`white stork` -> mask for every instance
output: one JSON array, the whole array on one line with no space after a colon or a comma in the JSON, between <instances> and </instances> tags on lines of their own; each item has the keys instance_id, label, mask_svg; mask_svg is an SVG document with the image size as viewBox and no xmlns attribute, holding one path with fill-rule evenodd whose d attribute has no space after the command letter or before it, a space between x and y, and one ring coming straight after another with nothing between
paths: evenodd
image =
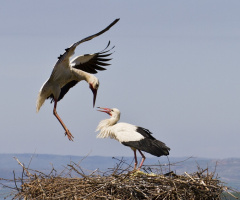
<instances>
[{"instance_id":1,"label":"white stork","mask_svg":"<svg viewBox=\"0 0 240 200\"><path fill-rule=\"evenodd\" d=\"M96 130L96 131L100 131L98 135L97 134L97 138L105 138L109 137L118 141L124 145L130 147L134 152L135 164L134 169L136 169L137 165L136 149L137 150L138 150L142 157L142 160L140 164L138 170L142 167L145 158L144 154L140 151L144 151L158 157L165 155L165 156L169 155L170 148L165 145L166 144L156 139L151 135L152 133L147 129L130 124L126 123L116 123L119 121L120 117L120 111L116 108L105 108L97 107L102 110L97 110L103 112L104 112L112 116L108 119L102 120L99 124Z\"/></svg>"},{"instance_id":2,"label":"white stork","mask_svg":"<svg viewBox=\"0 0 240 200\"><path fill-rule=\"evenodd\" d=\"M95 102L99 85L99 81L93 74L97 73L97 70L106 70L101 66L105 66L109 65L107 61L112 60L108 58L105 58L113 54L108 52L112 49L106 50L110 43L110 41L104 50L100 52L92 54L87 54L75 57L70 62L70 57L73 55L75 50L78 45L82 43L90 40L102 34L110 29L114 25L120 20L116 19L107 27L101 31L95 34L85 38L75 43L65 50L64 54L59 56L57 61L54 67L51 75L49 79L44 83L39 92L37 99L36 108L37 112L38 112L46 99L50 98L54 103L53 113L58 120L61 124L65 131L65 135L67 135L69 140L73 141L73 137L72 135L57 113L56 110L57 106L57 102L61 100L71 87L75 86L79 82L83 80L87 82L89 86L93 93L93 107L95 104Z\"/></svg>"}]
</instances>

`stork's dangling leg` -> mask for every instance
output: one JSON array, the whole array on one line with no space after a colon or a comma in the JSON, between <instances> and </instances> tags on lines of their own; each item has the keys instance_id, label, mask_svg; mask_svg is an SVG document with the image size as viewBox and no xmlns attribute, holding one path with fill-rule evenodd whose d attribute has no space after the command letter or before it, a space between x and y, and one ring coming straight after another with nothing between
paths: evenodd
<instances>
[{"instance_id":1,"label":"stork's dangling leg","mask_svg":"<svg viewBox=\"0 0 240 200\"><path fill-rule=\"evenodd\" d=\"M138 150L142 157L142 160L140 164L138 169L140 170L141 166L142 168L143 162L144 162L146 158L143 153L139 150Z\"/></svg>"},{"instance_id":2,"label":"stork's dangling leg","mask_svg":"<svg viewBox=\"0 0 240 200\"><path fill-rule=\"evenodd\" d=\"M68 139L71 141L73 141L73 137L74 138L70 132L67 128L66 126L61 119L57 113L56 109L57 105L57 101L55 98L54 102L54 106L53 113L58 120L61 124L65 131L65 135L67 135Z\"/></svg>"}]
</instances>

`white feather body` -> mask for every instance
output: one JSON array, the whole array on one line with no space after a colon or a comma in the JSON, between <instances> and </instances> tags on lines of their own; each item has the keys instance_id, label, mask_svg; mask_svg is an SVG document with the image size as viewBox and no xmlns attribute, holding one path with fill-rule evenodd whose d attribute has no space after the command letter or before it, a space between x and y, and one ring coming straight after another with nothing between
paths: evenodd
<instances>
[{"instance_id":1,"label":"white feather body","mask_svg":"<svg viewBox=\"0 0 240 200\"><path fill-rule=\"evenodd\" d=\"M139 141L145 138L144 137L144 136L137 132L136 131L137 127L131 124L125 123L120 123L112 125L111 124L111 119L105 119L107 120L102 120L99 124L96 131L100 131L98 135L97 134L97 138L105 138L109 137L113 139L115 139L120 142Z\"/></svg>"}]
</instances>

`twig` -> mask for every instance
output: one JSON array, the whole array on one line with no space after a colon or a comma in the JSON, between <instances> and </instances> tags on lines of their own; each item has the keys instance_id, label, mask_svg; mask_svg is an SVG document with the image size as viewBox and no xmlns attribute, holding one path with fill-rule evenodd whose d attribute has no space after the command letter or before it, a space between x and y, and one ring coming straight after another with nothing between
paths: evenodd
<instances>
[{"instance_id":1,"label":"twig","mask_svg":"<svg viewBox=\"0 0 240 200\"><path fill-rule=\"evenodd\" d=\"M195 182L195 180L186 172L184 172L191 180Z\"/></svg>"},{"instance_id":2,"label":"twig","mask_svg":"<svg viewBox=\"0 0 240 200\"><path fill-rule=\"evenodd\" d=\"M18 164L22 166L22 168L26 171L29 176L34 176L26 169L28 168L25 168L23 164L15 157L13 157L18 163Z\"/></svg>"},{"instance_id":3,"label":"twig","mask_svg":"<svg viewBox=\"0 0 240 200\"><path fill-rule=\"evenodd\" d=\"M13 169L14 179L14 183L17 190L17 191L21 191L20 190L17 185L16 182L15 173Z\"/></svg>"},{"instance_id":4,"label":"twig","mask_svg":"<svg viewBox=\"0 0 240 200\"><path fill-rule=\"evenodd\" d=\"M229 193L228 194L236 199L238 199L238 197L237 197L231 193L227 191L229 190L227 189L229 188L225 187L223 188L225 192Z\"/></svg>"}]
</instances>

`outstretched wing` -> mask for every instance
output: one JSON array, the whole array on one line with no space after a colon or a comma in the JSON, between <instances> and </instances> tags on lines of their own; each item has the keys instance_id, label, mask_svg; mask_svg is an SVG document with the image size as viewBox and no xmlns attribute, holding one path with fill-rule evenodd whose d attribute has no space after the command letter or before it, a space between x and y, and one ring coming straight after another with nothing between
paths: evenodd
<instances>
[{"instance_id":1,"label":"outstretched wing","mask_svg":"<svg viewBox=\"0 0 240 200\"><path fill-rule=\"evenodd\" d=\"M69 62L69 58L73 55L75 50L78 45L82 43L90 40L102 34L107 31L121 19L115 19L111 24L101 31L93 35L87 37L75 43L69 47L70 48L65 49L65 53L64 54L59 56L58 59L59 59L56 64L55 66L61 63L62 62L66 61Z\"/></svg>"},{"instance_id":2,"label":"outstretched wing","mask_svg":"<svg viewBox=\"0 0 240 200\"><path fill-rule=\"evenodd\" d=\"M100 52L92 54L87 54L79 56L73 59L70 64L71 64L72 67L78 69L92 74L96 74L98 69L99 71L106 70L103 66L107 66L111 64L107 63L107 62L111 60L111 58L106 58L111 55L110 50L111 50L115 47L114 46L110 49L106 50L109 46L110 44L110 40L106 48Z\"/></svg>"},{"instance_id":3,"label":"outstretched wing","mask_svg":"<svg viewBox=\"0 0 240 200\"><path fill-rule=\"evenodd\" d=\"M115 19L111 24L101 31L93 35L87 37L75 43L68 48L66 49L64 54L59 56L58 59L58 60L54 67L50 78L56 76L59 72L59 67L57 66L66 65L64 64L69 65L69 58L73 55L75 50L78 45L82 43L90 40L102 34L107 31L119 21L121 19ZM103 70L105 69L99 66L105 66L109 64L105 63L103 63L109 61L109 59L107 59L103 58L112 54L106 54L109 50L107 51L99 52L99 53L95 55L95 66L96 64L94 71L92 69L93 73L98 67L98 70ZM78 82L76 81L71 81L61 88L61 91L58 101L62 99L64 95L68 92L71 87L75 86ZM52 93L48 98L52 99L51 100L51 102L54 101L54 98ZM85 56L86 59L89 56ZM92 62L94 62L94 59L92 59ZM90 57L92 56L90 55L89 55Z\"/></svg>"}]
</instances>

